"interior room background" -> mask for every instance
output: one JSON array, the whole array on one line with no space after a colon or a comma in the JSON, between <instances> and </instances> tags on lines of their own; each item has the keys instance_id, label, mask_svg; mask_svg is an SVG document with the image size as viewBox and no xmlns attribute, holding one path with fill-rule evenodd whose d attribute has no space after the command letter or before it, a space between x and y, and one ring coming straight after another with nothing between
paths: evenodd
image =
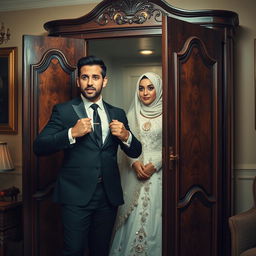
<instances>
[{"instance_id":1,"label":"interior room background","mask_svg":"<svg viewBox=\"0 0 256 256\"><path fill-rule=\"evenodd\" d=\"M256 28L255 24L256 4L256 0L192 0L168 0L167 2L176 7L189 10L204 9L220 9L234 11L239 15L239 26L235 38L235 57L234 80L235 84L234 93L234 159L233 173L234 189L234 214L243 211L252 206L252 183L253 179L256 174L256 150L255 107L255 80L254 67L255 63L254 42L256 38ZM0 3L0 22L3 22L6 28L10 28L11 38L7 43L0 45L0 51L2 47L18 47L18 102L18 133L14 135L0 134L0 141L4 141L8 143L10 151L15 167L15 171L4 174L2 173L0 177L0 189L16 186L22 191L22 35L47 35L47 32L43 29L43 24L48 21L57 19L76 18L84 15L91 11L100 1L83 1L91 4L67 6L28 9L18 10L3 10ZM139 60L121 60L117 58L110 60L113 65L120 66L120 69L125 68L126 72L143 73L147 68L136 67L135 64ZM154 65L149 68L157 73L161 72L161 64L157 58ZM118 77L118 73L111 74L111 66L109 87ZM113 100L117 98L113 92ZM131 79L130 83L134 83L135 80ZM108 58L105 63L110 62ZM129 102L126 103L128 109Z\"/></svg>"}]
</instances>

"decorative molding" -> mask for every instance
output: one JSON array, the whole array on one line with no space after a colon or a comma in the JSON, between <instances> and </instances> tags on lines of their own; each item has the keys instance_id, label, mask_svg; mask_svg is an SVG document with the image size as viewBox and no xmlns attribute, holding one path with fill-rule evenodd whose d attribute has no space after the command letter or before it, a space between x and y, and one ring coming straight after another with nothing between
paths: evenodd
<instances>
[{"instance_id":1,"label":"decorative molding","mask_svg":"<svg viewBox=\"0 0 256 256\"><path fill-rule=\"evenodd\" d=\"M81 38L95 38L95 32L99 36L97 33L107 32L104 36L109 35L113 36L113 31L118 31L124 33L123 36L130 35L129 26L131 30L135 29L141 32L146 28L150 33L151 35L161 33L159 30L161 28L162 20L162 16L165 15L178 19L193 23L195 23L212 28L228 28L229 32L229 36L233 37L233 31L238 25L238 15L235 13L230 11L216 10L195 10L197 11L179 9L174 7L163 0L103 0L90 12L87 14L78 18L72 19L65 19L48 21L44 24L44 28L48 31L50 36L70 36L80 34Z\"/></svg>"},{"instance_id":2,"label":"decorative molding","mask_svg":"<svg viewBox=\"0 0 256 256\"><path fill-rule=\"evenodd\" d=\"M240 213L250 209L253 204L253 199L252 186L254 179L256 175L256 169L239 169L241 170L236 169L234 172L233 182L234 186L234 214Z\"/></svg>"},{"instance_id":3,"label":"decorative molding","mask_svg":"<svg viewBox=\"0 0 256 256\"><path fill-rule=\"evenodd\" d=\"M187 206L192 203L192 198L196 197L200 197L202 203L207 206L211 204L216 203L216 199L214 197L210 196L208 196L206 192L202 188L198 186L195 186L189 190L186 194L184 198L179 202L178 207L179 208L189 207Z\"/></svg>"},{"instance_id":4,"label":"decorative molding","mask_svg":"<svg viewBox=\"0 0 256 256\"><path fill-rule=\"evenodd\" d=\"M158 9L154 8L154 5L147 0L143 1L139 0L118 0L120 1L115 1L112 5L104 10L102 14L100 14L96 20L97 23L101 25L105 25L109 23L109 21L113 21L114 22L118 25L129 24L142 24L154 16L155 21L160 22L161 22L161 17L162 13L160 9Z\"/></svg>"},{"instance_id":5,"label":"decorative molding","mask_svg":"<svg viewBox=\"0 0 256 256\"><path fill-rule=\"evenodd\" d=\"M206 62L209 64L207 65L212 65L216 63L216 60L212 58L211 57L208 52L205 43L199 38L195 36L192 36L188 38L184 44L182 50L176 54L181 57L181 58L186 59L190 52L193 47L197 47L198 51L200 50L201 54Z\"/></svg>"},{"instance_id":6,"label":"decorative molding","mask_svg":"<svg viewBox=\"0 0 256 256\"><path fill-rule=\"evenodd\" d=\"M53 49L55 48L47 50L42 57L42 58L39 63L35 64L33 64L31 68L34 71L32 72L38 71L38 73L40 73L44 71L49 67L50 63L52 63L55 65L60 64L64 71L68 73L74 73L76 69L76 67L69 64L67 59L63 53L58 49Z\"/></svg>"},{"instance_id":7,"label":"decorative molding","mask_svg":"<svg viewBox=\"0 0 256 256\"><path fill-rule=\"evenodd\" d=\"M256 175L256 168L254 169L235 169L234 172L234 179L238 181L239 180L254 180L254 178Z\"/></svg>"},{"instance_id":8,"label":"decorative molding","mask_svg":"<svg viewBox=\"0 0 256 256\"><path fill-rule=\"evenodd\" d=\"M237 170L246 170L251 171L249 170L254 171L256 170L256 163L254 164L236 164L233 169L236 171Z\"/></svg>"},{"instance_id":9,"label":"decorative molding","mask_svg":"<svg viewBox=\"0 0 256 256\"><path fill-rule=\"evenodd\" d=\"M43 56L39 63L33 64L31 66L31 81L33 81L32 87L38 84L39 84L38 80L41 73L42 73L51 65L58 66L59 64L63 71L70 75L72 82L76 81L75 80L75 75L76 67L69 64L68 61L65 56L60 50L52 48L45 52ZM53 102L54 106L57 102L55 97L50 98L54 103Z\"/></svg>"},{"instance_id":10,"label":"decorative molding","mask_svg":"<svg viewBox=\"0 0 256 256\"><path fill-rule=\"evenodd\" d=\"M239 180L254 180L254 177L256 176L237 176L236 179Z\"/></svg>"}]
</instances>

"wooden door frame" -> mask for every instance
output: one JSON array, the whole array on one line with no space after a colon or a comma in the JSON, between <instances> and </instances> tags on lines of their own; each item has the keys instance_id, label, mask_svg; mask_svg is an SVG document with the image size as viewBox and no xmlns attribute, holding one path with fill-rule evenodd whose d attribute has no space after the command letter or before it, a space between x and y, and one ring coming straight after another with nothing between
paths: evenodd
<instances>
[{"instance_id":1,"label":"wooden door frame","mask_svg":"<svg viewBox=\"0 0 256 256\"><path fill-rule=\"evenodd\" d=\"M41 226L38 219L40 204L45 200L50 198L53 190L55 177L45 177L45 181L41 178L38 171L42 165L38 165L40 161L33 152L33 141L42 127L40 127L39 116L39 95L38 76L42 73L51 65L53 59L58 60L55 64L60 66L69 75L70 81L68 81L69 96L71 98L77 95L77 87L72 87L72 83L76 85L75 81L76 75L76 64L79 58L84 56L86 47L84 40L80 40L71 38L57 38L42 36L26 36L23 36L23 127L23 173L22 177L23 189L23 206L24 246L24 255L29 256L39 255L40 251L39 240ZM52 97L53 102L48 102L49 106L47 113L51 114L50 106L59 103L58 98ZM32 55L26 53L32 50ZM53 161L57 164L58 161ZM63 47L63 45L69 45L67 46ZM59 50L62 46L63 49ZM69 49L74 49L73 51Z\"/></svg>"}]
</instances>

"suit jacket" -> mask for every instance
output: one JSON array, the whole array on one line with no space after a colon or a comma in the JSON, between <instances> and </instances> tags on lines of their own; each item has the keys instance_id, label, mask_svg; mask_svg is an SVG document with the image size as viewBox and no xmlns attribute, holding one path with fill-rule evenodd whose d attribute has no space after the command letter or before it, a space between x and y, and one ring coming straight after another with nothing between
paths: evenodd
<instances>
[{"instance_id":1,"label":"suit jacket","mask_svg":"<svg viewBox=\"0 0 256 256\"><path fill-rule=\"evenodd\" d=\"M94 137L93 132L89 133L82 137L76 138L76 144L70 144L68 136L68 129L74 126L78 119L87 117L82 99L79 97L68 102L55 105L52 112L50 120L34 142L34 152L38 155L47 155L64 149L64 157L62 166L57 178L54 194L54 201L65 204L86 205L90 200L96 188L98 180L98 176L102 175L104 187L108 198L111 204L115 206L119 205L123 203L123 197L117 160L117 155L118 145L129 157L136 158L141 154L141 144L132 133L132 141L129 148L125 145L115 136L109 133L102 147L98 145ZM112 119L118 120L124 124L127 130L129 130L128 122L125 113L122 109L114 107L103 101L103 103L110 123Z\"/></svg>"}]
</instances>

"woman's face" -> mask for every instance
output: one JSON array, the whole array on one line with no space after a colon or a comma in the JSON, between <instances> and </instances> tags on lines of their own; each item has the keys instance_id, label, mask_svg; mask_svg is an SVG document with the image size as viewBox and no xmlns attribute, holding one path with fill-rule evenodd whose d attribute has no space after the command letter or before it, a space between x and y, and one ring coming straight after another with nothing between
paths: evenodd
<instances>
[{"instance_id":1,"label":"woman's face","mask_svg":"<svg viewBox=\"0 0 256 256\"><path fill-rule=\"evenodd\" d=\"M150 105L156 98L156 91L154 86L151 81L147 78L143 78L140 82L139 87L139 97L141 102L145 105Z\"/></svg>"}]
</instances>

